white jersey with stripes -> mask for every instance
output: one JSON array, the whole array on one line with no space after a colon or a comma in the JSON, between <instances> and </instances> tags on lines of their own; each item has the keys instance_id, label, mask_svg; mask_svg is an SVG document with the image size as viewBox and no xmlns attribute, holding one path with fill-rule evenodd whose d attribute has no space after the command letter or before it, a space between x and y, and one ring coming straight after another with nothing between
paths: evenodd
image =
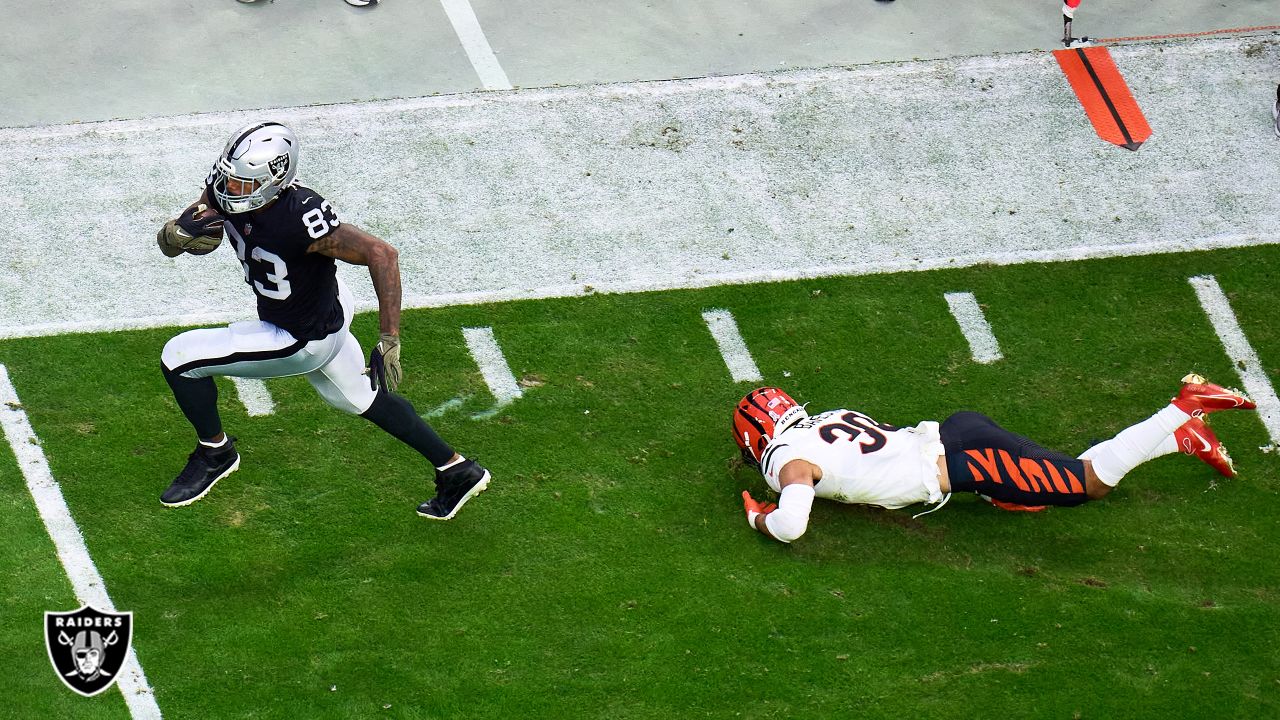
<instances>
[{"instance_id":1,"label":"white jersey with stripes","mask_svg":"<svg viewBox=\"0 0 1280 720\"><path fill-rule=\"evenodd\" d=\"M767 447L762 457L761 470L770 488L780 491L779 472L792 460L803 459L821 468L822 478L815 485L816 496L845 503L873 505L893 509L921 502L937 502L943 498L939 486L937 459L944 453L937 422L925 421L913 427L899 428L880 423L861 413L845 409L836 409L803 419L780 433Z\"/></svg>"}]
</instances>

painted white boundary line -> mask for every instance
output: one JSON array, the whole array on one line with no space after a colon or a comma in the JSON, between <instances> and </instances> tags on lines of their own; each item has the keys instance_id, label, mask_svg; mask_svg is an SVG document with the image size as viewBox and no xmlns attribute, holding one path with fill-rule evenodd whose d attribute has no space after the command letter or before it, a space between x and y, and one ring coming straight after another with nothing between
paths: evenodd
<instances>
[{"instance_id":1,"label":"painted white boundary line","mask_svg":"<svg viewBox=\"0 0 1280 720\"><path fill-rule=\"evenodd\" d=\"M702 315L718 347L734 382L760 381L764 378L755 363L741 335L733 315L728 310L720 309L705 311Z\"/></svg>"},{"instance_id":2,"label":"painted white boundary line","mask_svg":"<svg viewBox=\"0 0 1280 720\"><path fill-rule=\"evenodd\" d=\"M1003 358L997 341L974 295L968 292L954 292L943 294L951 311L970 346L973 359L979 363L986 364L994 362Z\"/></svg>"},{"instance_id":3,"label":"painted white boundary line","mask_svg":"<svg viewBox=\"0 0 1280 720\"><path fill-rule=\"evenodd\" d=\"M24 411L4 365L0 364L0 424L15 455L42 520L53 542L79 602L103 611L118 612L107 592L104 581L89 554L82 535L70 513L59 487L51 472L36 435ZM117 682L133 718L150 720L161 718L160 710L134 650L131 646ZM33 618L32 622L33 634L40 628Z\"/></svg>"},{"instance_id":4,"label":"painted white boundary line","mask_svg":"<svg viewBox=\"0 0 1280 720\"><path fill-rule=\"evenodd\" d=\"M844 277L971 267L984 264L997 266L1138 256L1276 244L1277 240L1253 235L1224 235L1198 239L969 255L863 263L852 265L827 265L793 269L720 273L701 273L682 278L665 276L626 281L597 280L588 289L582 284L542 286L466 293L404 294L401 309L420 309L505 302L519 300L577 297L600 293L605 294L703 288L730 285L837 277ZM237 311L140 317L99 321L61 322L0 326L0 340L68 334L109 332L167 327L183 327L224 324L245 318L252 308ZM376 301L356 302L356 312L377 310Z\"/></svg>"},{"instance_id":5,"label":"painted white boundary line","mask_svg":"<svg viewBox=\"0 0 1280 720\"><path fill-rule=\"evenodd\" d=\"M522 396L522 391L518 385L501 349L497 342L491 327L462 328L465 341L499 407L506 405Z\"/></svg>"},{"instance_id":6,"label":"painted white boundary line","mask_svg":"<svg viewBox=\"0 0 1280 720\"><path fill-rule=\"evenodd\" d=\"M274 405L272 396L262 380L254 378L231 377L239 398L250 417L254 417L271 415L274 411Z\"/></svg>"},{"instance_id":7,"label":"painted white boundary line","mask_svg":"<svg viewBox=\"0 0 1280 720\"><path fill-rule=\"evenodd\" d=\"M509 90L513 87L502 69L485 36L469 0L441 0L442 5L466 53L485 88L489 90Z\"/></svg>"},{"instance_id":8,"label":"painted white boundary line","mask_svg":"<svg viewBox=\"0 0 1280 720\"><path fill-rule=\"evenodd\" d=\"M425 418L433 418L442 416L451 410L461 407L466 400L462 397L454 397L429 411L420 415Z\"/></svg>"},{"instance_id":9,"label":"painted white boundary line","mask_svg":"<svg viewBox=\"0 0 1280 720\"><path fill-rule=\"evenodd\" d=\"M1240 376L1245 391L1257 405L1257 411L1273 444L1280 444L1280 402L1254 350L1242 331L1226 297L1215 277L1211 276L1194 276L1189 280L1199 299L1201 305L1222 342L1225 351Z\"/></svg>"}]
</instances>

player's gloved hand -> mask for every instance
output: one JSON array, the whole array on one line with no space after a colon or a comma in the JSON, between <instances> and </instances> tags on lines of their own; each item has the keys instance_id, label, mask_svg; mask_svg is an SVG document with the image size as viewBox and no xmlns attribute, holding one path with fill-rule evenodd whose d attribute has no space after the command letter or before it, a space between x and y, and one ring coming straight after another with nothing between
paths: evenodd
<instances>
[{"instance_id":1,"label":"player's gloved hand","mask_svg":"<svg viewBox=\"0 0 1280 720\"><path fill-rule=\"evenodd\" d=\"M400 359L400 341L398 336L387 333L382 333L378 342L372 350L368 367L365 373L369 376L371 389L377 391L381 386L390 391L394 391L400 383L403 377Z\"/></svg>"},{"instance_id":2,"label":"player's gloved hand","mask_svg":"<svg viewBox=\"0 0 1280 720\"><path fill-rule=\"evenodd\" d=\"M163 254L169 257L176 257L185 252L198 255L206 254L217 248L222 241L223 233L222 224L225 218L215 213L196 218L209 209L207 205L197 204L188 208L179 218L167 221L158 233L157 242Z\"/></svg>"},{"instance_id":3,"label":"player's gloved hand","mask_svg":"<svg viewBox=\"0 0 1280 720\"><path fill-rule=\"evenodd\" d=\"M188 236L193 238L203 236L222 236L224 217L216 213L205 215L200 215L208 210L208 206L201 202L187 208L175 221L178 228Z\"/></svg>"},{"instance_id":4,"label":"player's gloved hand","mask_svg":"<svg viewBox=\"0 0 1280 720\"><path fill-rule=\"evenodd\" d=\"M757 515L766 515L776 509L776 504L769 502L762 503L758 502L752 498L748 491L743 491L742 495L744 507L749 525L755 530L755 520Z\"/></svg>"}]
</instances>

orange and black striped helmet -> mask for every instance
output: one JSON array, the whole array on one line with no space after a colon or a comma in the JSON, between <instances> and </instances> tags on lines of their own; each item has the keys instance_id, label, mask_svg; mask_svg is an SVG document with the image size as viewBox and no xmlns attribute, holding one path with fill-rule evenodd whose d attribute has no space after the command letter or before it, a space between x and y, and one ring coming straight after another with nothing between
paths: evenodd
<instances>
[{"instance_id":1,"label":"orange and black striped helmet","mask_svg":"<svg viewBox=\"0 0 1280 720\"><path fill-rule=\"evenodd\" d=\"M808 415L805 408L778 387L763 387L751 391L737 404L733 416L733 428L734 438L741 451L744 462L758 469L761 456L769 443L777 434Z\"/></svg>"}]
</instances>

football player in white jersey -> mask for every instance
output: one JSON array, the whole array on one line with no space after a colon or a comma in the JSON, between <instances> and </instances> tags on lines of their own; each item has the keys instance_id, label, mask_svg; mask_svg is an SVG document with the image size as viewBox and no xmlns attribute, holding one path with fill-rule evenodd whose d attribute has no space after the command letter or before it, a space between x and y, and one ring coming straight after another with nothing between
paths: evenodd
<instances>
[{"instance_id":1,"label":"football player in white jersey","mask_svg":"<svg viewBox=\"0 0 1280 720\"><path fill-rule=\"evenodd\" d=\"M1179 394L1159 412L1076 457L1048 450L975 412L957 412L940 424L929 420L903 429L878 422L862 413L844 408L811 415L784 391L770 386L749 392L734 409L733 432L744 461L761 472L771 489L780 494L777 503L757 502L746 490L742 494L748 525L767 536L788 543L805 533L814 497L895 509L922 502L940 507L956 492L975 492L1001 509L1036 512L1050 505L1070 506L1106 496L1131 469L1148 460L1177 451L1196 456L1225 476L1236 476L1230 456L1204 421L1206 413L1232 409L1253 409L1257 406L1239 391L1218 386L1195 374L1184 376Z\"/></svg>"},{"instance_id":2,"label":"football player in white jersey","mask_svg":"<svg viewBox=\"0 0 1280 720\"><path fill-rule=\"evenodd\" d=\"M425 423L407 399L393 392L401 380L400 341L401 286L397 251L388 243L340 219L328 200L296 180L300 144L292 131L280 123L260 121L233 133L206 179L203 194L177 220L168 222L157 238L162 252L171 258L186 253L202 255L217 247L224 235L230 239L235 256L256 299L258 320L235 322L226 327L190 330L171 338L162 352L162 373L199 440L186 465L161 496L162 504L175 508L196 502L240 466L234 438L224 433L217 409L217 389L212 377L273 378L304 375L328 405L369 420L422 455L435 469L436 496L418 506L418 515L437 520L451 520L464 503L487 487L491 473L473 460L459 455ZM379 302L380 338L371 353L367 371L359 343L350 331L355 303L336 273L336 260L367 267Z\"/></svg>"}]
</instances>

